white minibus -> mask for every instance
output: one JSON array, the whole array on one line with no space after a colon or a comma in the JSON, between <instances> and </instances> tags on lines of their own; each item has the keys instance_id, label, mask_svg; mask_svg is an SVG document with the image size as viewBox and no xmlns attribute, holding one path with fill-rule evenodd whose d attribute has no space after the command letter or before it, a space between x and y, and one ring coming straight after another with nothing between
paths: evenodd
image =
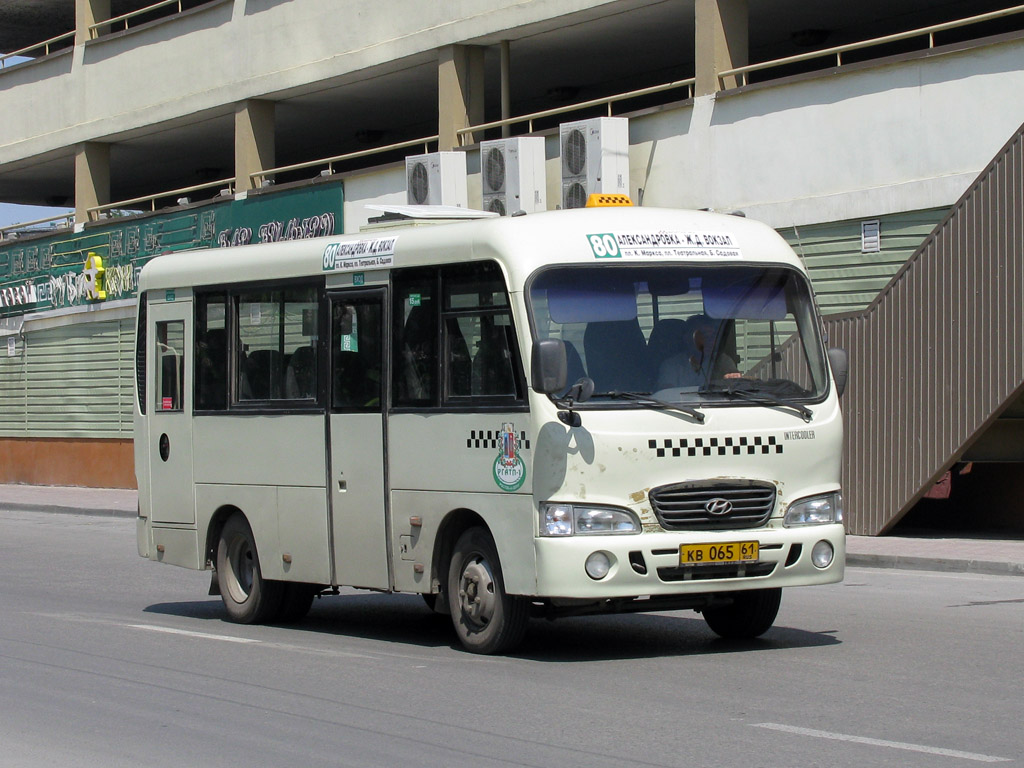
<instances>
[{"instance_id":1,"label":"white minibus","mask_svg":"<svg viewBox=\"0 0 1024 768\"><path fill-rule=\"evenodd\" d=\"M373 223L360 234L170 254L152 260L141 271L136 353L135 456L139 489L138 552L153 561L210 571L229 618L243 623L295 621L307 613L315 596L337 594L340 587L421 594L432 609L450 615L461 644L475 653L507 652L521 640L531 617L693 609L723 637L756 637L772 627L784 588L841 581L845 557L840 474L842 431L839 396L846 379L846 353L826 348L810 282L796 254L772 228L740 216L619 205L465 221L410 218L403 227Z\"/></svg>"}]
</instances>

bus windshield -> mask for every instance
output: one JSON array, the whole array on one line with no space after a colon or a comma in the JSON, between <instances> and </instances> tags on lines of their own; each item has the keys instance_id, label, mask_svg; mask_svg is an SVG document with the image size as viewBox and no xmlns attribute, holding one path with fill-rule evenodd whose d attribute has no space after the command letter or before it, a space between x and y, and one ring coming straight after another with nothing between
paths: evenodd
<instances>
[{"instance_id":1,"label":"bus windshield","mask_svg":"<svg viewBox=\"0 0 1024 768\"><path fill-rule=\"evenodd\" d=\"M620 398L627 393L647 395L664 401L705 405L778 401L813 401L823 398L827 390L826 361L809 284L795 269L778 266L676 265L601 265L546 268L533 276L528 296L535 339L555 338L565 341L569 386L585 376L594 382L594 400Z\"/></svg>"}]
</instances>

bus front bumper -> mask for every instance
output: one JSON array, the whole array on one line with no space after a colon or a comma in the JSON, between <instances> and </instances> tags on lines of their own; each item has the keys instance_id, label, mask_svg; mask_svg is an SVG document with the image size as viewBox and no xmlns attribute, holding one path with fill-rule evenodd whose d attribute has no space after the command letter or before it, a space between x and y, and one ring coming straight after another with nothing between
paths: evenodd
<instances>
[{"instance_id":1,"label":"bus front bumper","mask_svg":"<svg viewBox=\"0 0 1024 768\"><path fill-rule=\"evenodd\" d=\"M596 599L683 595L836 583L842 580L845 566L845 532L841 524L808 527L684 533L646 532L635 535L583 535L560 537L538 537L535 541L537 564L537 598ZM684 564L680 548L685 545L704 544L726 545L758 541L758 559L749 562ZM587 561L596 553L603 553L608 562L607 574L598 579L588 575ZM827 565L821 565L830 548L832 555ZM817 545L819 565L811 561Z\"/></svg>"}]
</instances>

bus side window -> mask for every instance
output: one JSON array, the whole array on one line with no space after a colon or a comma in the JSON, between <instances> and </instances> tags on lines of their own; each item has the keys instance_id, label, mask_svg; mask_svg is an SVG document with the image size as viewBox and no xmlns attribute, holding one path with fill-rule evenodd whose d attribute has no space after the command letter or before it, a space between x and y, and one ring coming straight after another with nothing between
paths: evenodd
<instances>
[{"instance_id":1,"label":"bus side window","mask_svg":"<svg viewBox=\"0 0 1024 768\"><path fill-rule=\"evenodd\" d=\"M270 290L239 293L236 302L236 400L276 404L265 406L276 408L289 407L289 401L305 401L307 405L313 405L317 398L316 384L317 358L318 299L316 287L295 287L282 290Z\"/></svg>"},{"instance_id":2,"label":"bus side window","mask_svg":"<svg viewBox=\"0 0 1024 768\"><path fill-rule=\"evenodd\" d=\"M484 262L451 269L443 275L444 293L445 369L448 373L445 400L452 403L467 403L463 398L510 398L521 397L516 371L516 343L503 275L495 262Z\"/></svg>"},{"instance_id":3,"label":"bus side window","mask_svg":"<svg viewBox=\"0 0 1024 768\"><path fill-rule=\"evenodd\" d=\"M156 323L156 346L159 363L156 367L157 385L155 411L179 411L183 409L184 365L184 322L179 320L173 321L160 321Z\"/></svg>"},{"instance_id":4,"label":"bus side window","mask_svg":"<svg viewBox=\"0 0 1024 768\"><path fill-rule=\"evenodd\" d=\"M434 405L436 398L438 373L437 358L437 314L434 300L436 277L419 272L419 275L398 275L395 280L395 330L396 336L394 370L394 404L400 406L416 405L425 406Z\"/></svg>"},{"instance_id":5,"label":"bus side window","mask_svg":"<svg viewBox=\"0 0 1024 768\"><path fill-rule=\"evenodd\" d=\"M227 299L224 293L206 296L197 296L196 305L195 348L195 387L196 393L195 410L223 410L227 408L228 360L226 318Z\"/></svg>"}]
</instances>

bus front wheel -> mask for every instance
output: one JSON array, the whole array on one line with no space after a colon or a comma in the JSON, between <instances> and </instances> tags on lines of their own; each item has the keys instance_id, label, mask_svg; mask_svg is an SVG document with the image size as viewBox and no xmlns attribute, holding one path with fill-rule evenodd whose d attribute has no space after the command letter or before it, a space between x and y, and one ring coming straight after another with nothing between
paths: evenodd
<instances>
[{"instance_id":1,"label":"bus front wheel","mask_svg":"<svg viewBox=\"0 0 1024 768\"><path fill-rule=\"evenodd\" d=\"M217 552L217 568L222 599L229 617L233 622L249 624L273 621L281 610L284 594L283 583L267 580L262 577L255 541L250 526L242 515L236 514L227 520L221 532Z\"/></svg>"},{"instance_id":2,"label":"bus front wheel","mask_svg":"<svg viewBox=\"0 0 1024 768\"><path fill-rule=\"evenodd\" d=\"M456 543L450 563L448 581L448 602L454 626L461 643L469 651L482 654L506 652L517 646L524 636L529 617L529 601L522 597L509 595L505 592L502 574L495 544L489 532L480 526L464 531Z\"/></svg>"},{"instance_id":3,"label":"bus front wheel","mask_svg":"<svg viewBox=\"0 0 1024 768\"><path fill-rule=\"evenodd\" d=\"M730 605L705 608L702 614L710 629L723 638L732 639L748 639L757 637L765 633L773 624L780 606L782 589L777 588L736 592Z\"/></svg>"}]
</instances>

